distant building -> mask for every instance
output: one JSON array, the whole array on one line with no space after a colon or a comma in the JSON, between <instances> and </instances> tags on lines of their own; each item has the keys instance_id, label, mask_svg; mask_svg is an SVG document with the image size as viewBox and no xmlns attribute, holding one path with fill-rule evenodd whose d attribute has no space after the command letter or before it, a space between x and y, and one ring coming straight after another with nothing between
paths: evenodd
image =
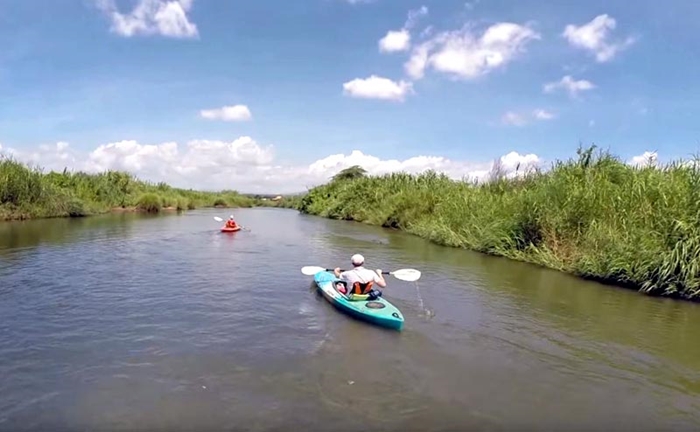
<instances>
[{"instance_id":1,"label":"distant building","mask_svg":"<svg viewBox=\"0 0 700 432\"><path fill-rule=\"evenodd\" d=\"M282 196L279 195L275 197L271 200L275 201L278 201L282 199Z\"/></svg>"}]
</instances>

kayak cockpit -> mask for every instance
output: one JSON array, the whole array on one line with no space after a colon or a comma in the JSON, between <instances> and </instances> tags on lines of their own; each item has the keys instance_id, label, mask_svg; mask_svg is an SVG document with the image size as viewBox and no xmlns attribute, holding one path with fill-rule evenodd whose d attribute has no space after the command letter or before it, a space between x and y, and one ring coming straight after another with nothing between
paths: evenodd
<instances>
[{"instance_id":1,"label":"kayak cockpit","mask_svg":"<svg viewBox=\"0 0 700 432\"><path fill-rule=\"evenodd\" d=\"M348 293L347 284L344 280L337 280L333 282L333 286L336 291L350 301L362 301L375 300L382 296L382 292L378 290L373 288L369 293L364 294L360 294Z\"/></svg>"}]
</instances>

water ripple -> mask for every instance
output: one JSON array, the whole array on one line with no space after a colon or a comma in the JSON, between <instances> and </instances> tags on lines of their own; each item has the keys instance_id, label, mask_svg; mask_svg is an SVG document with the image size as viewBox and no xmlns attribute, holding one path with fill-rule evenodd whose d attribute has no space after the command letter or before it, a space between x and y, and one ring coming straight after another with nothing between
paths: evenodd
<instances>
[{"instance_id":1,"label":"water ripple","mask_svg":"<svg viewBox=\"0 0 700 432\"><path fill-rule=\"evenodd\" d=\"M667 306L568 282L541 270L432 245L414 237L363 225L320 219L274 209L239 209L236 218L252 231L223 236L212 218L218 211L198 210L180 216L146 217L124 215L13 225L13 236L0 249L0 430L223 429L232 424L262 429L300 427L317 430L340 424L348 429L431 430L452 426L454 430L558 429L573 424L602 431L606 425L682 430L699 425L700 365L690 329L700 327L695 309ZM398 306L407 318L404 333L383 331L340 314L310 288L310 279L299 272L301 265L342 266L354 250L363 251L373 269L420 268L424 274L418 286L391 278L384 296Z\"/></svg>"}]
</instances>

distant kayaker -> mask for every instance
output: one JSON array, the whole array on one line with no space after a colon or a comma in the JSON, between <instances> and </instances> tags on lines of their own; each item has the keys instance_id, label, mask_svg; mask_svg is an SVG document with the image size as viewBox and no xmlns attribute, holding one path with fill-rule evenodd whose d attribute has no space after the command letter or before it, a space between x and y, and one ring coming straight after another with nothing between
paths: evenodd
<instances>
[{"instance_id":1,"label":"distant kayaker","mask_svg":"<svg viewBox=\"0 0 700 432\"><path fill-rule=\"evenodd\" d=\"M387 286L386 282L381 272L381 269L377 269L376 272L365 268L364 265L364 257L359 254L355 254L350 258L354 269L341 272L339 267L334 269L335 276L344 281L353 294L366 294L370 292L374 283L383 288ZM341 287L340 289L343 294L347 294L347 289Z\"/></svg>"},{"instance_id":2,"label":"distant kayaker","mask_svg":"<svg viewBox=\"0 0 700 432\"><path fill-rule=\"evenodd\" d=\"M232 214L230 216L226 223L226 227L229 228L235 228L237 227L237 223L235 221Z\"/></svg>"}]
</instances>

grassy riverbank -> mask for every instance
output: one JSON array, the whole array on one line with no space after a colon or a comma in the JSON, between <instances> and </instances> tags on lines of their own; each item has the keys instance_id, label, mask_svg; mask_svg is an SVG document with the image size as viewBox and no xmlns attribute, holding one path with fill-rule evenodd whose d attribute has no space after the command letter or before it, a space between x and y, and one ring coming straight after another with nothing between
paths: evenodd
<instances>
[{"instance_id":1,"label":"grassy riverbank","mask_svg":"<svg viewBox=\"0 0 700 432\"><path fill-rule=\"evenodd\" d=\"M556 163L549 171L532 173L517 179L498 178L479 185L456 181L431 172L420 175L393 174L375 177L340 178L310 190L297 207L301 212L331 218L351 220L401 229L438 243L534 263L580 276L634 288L651 295L659 295L700 300L700 168L693 164L676 163L661 167L631 167L608 153L593 154L593 148L580 152L577 159Z\"/></svg>"},{"instance_id":2,"label":"grassy riverbank","mask_svg":"<svg viewBox=\"0 0 700 432\"><path fill-rule=\"evenodd\" d=\"M125 172L112 171L96 174L61 172L45 173L9 158L0 158L0 220L77 216L84 216L115 211L134 211L157 212L167 210L184 210L202 207L251 207L256 204L256 200L245 197L234 191L205 192L173 188L163 183L155 184L142 181Z\"/></svg>"}]
</instances>

